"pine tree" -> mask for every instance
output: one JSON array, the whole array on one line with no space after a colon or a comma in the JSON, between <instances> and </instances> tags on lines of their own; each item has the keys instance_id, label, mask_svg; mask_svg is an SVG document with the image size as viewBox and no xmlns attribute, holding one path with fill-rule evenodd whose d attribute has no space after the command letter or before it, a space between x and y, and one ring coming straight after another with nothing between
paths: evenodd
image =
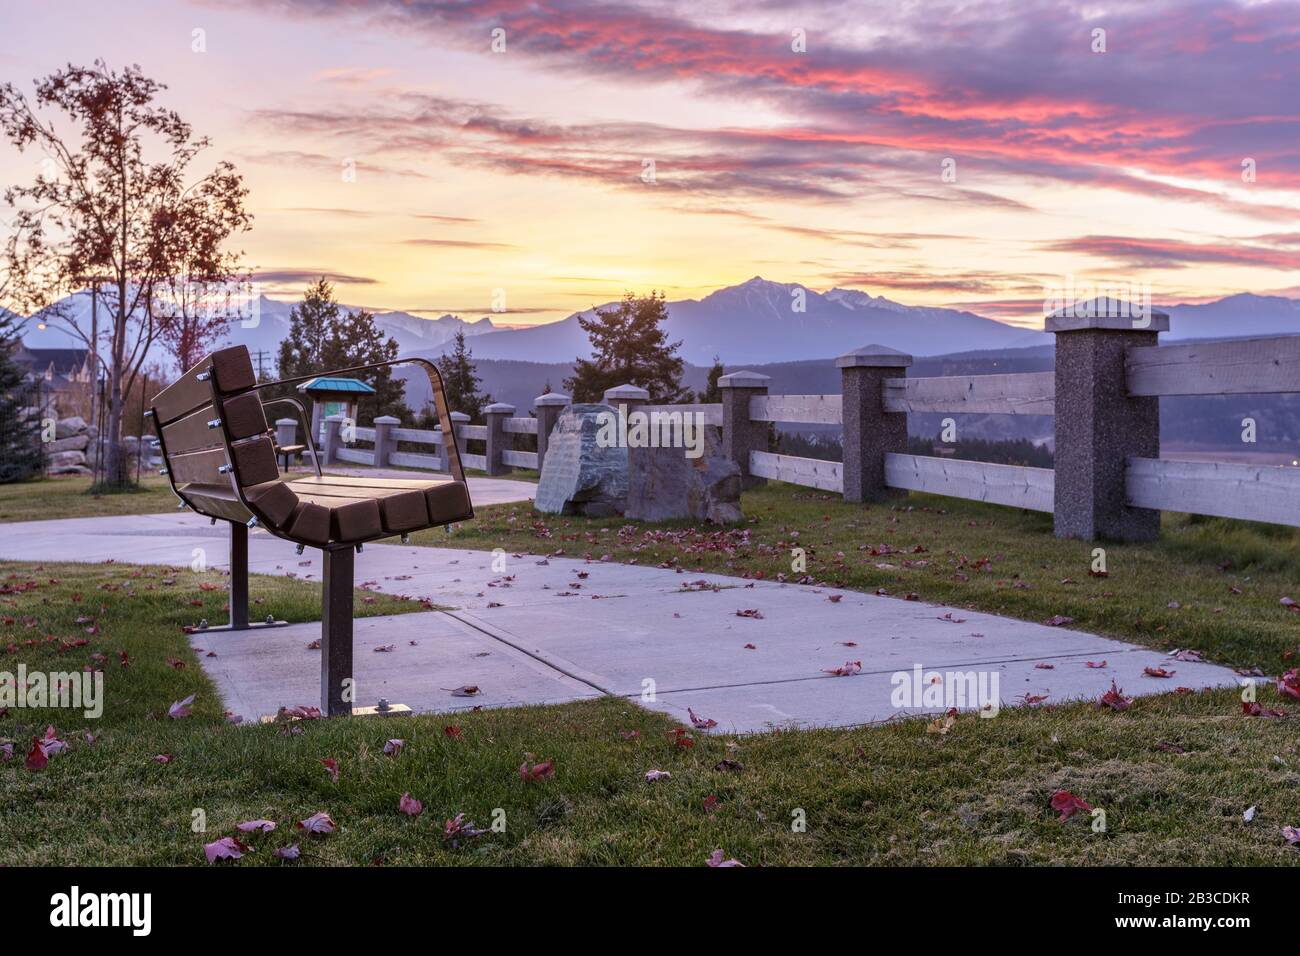
<instances>
[{"instance_id":1,"label":"pine tree","mask_svg":"<svg viewBox=\"0 0 1300 956\"><path fill-rule=\"evenodd\" d=\"M472 422L480 422L482 418L482 409L493 402L491 395L481 395L477 392L482 379L476 374L477 366L472 360L472 353L466 344L466 338L463 330L457 330L452 351L441 356L437 361L450 411L462 412L469 415Z\"/></svg>"},{"instance_id":2,"label":"pine tree","mask_svg":"<svg viewBox=\"0 0 1300 956\"><path fill-rule=\"evenodd\" d=\"M345 312L338 304L328 281L322 278L305 292L302 302L291 311L289 335L280 343L278 371L280 378L293 378L332 370L394 360L400 347L394 339L385 336L375 323L373 314L364 310ZM410 421L410 412L405 403L405 382L393 377L391 366L380 369L356 373L351 376L368 383L376 390L375 395L365 397L358 405L358 425L369 425L377 415L393 415L404 421ZM283 394L290 395L295 391L291 387Z\"/></svg>"},{"instance_id":3,"label":"pine tree","mask_svg":"<svg viewBox=\"0 0 1300 956\"><path fill-rule=\"evenodd\" d=\"M592 316L579 316L579 323L592 342L593 359L576 359L573 376L563 381L575 403L600 402L606 390L617 385L632 384L647 389L654 404L669 404L683 401L689 394L679 386L684 362L676 353L682 342L669 343L662 323L669 317L663 293L653 292L649 296L637 297L629 292L617 306L596 310Z\"/></svg>"},{"instance_id":4,"label":"pine tree","mask_svg":"<svg viewBox=\"0 0 1300 956\"><path fill-rule=\"evenodd\" d=\"M19 342L21 329L14 314L0 307L0 484L24 480L35 476L41 472L43 465L40 415L27 412L29 390L26 386L26 371L14 358L13 354Z\"/></svg>"},{"instance_id":5,"label":"pine tree","mask_svg":"<svg viewBox=\"0 0 1300 956\"><path fill-rule=\"evenodd\" d=\"M700 398L700 403L711 404L720 403L722 399L718 381L726 373L719 357L715 355L710 369L708 373L706 388Z\"/></svg>"}]
</instances>

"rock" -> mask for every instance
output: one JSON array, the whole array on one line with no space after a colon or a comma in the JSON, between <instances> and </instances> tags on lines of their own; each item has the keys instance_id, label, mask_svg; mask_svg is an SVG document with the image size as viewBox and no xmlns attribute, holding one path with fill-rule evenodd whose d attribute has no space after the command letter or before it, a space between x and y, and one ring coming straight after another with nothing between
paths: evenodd
<instances>
[{"instance_id":1,"label":"rock","mask_svg":"<svg viewBox=\"0 0 1300 956\"><path fill-rule=\"evenodd\" d=\"M626 447L601 447L596 440L601 413L615 414L611 406L600 404L578 404L567 407L557 421L549 437L546 455L536 494L535 508L542 513L599 517L622 513L628 492L628 455Z\"/></svg>"},{"instance_id":2,"label":"rock","mask_svg":"<svg viewBox=\"0 0 1300 956\"><path fill-rule=\"evenodd\" d=\"M629 458L628 496L624 515L629 518L651 521L690 518L717 523L734 523L744 519L740 506L741 474L735 462L723 455L720 430L713 426L704 426L703 454L696 458L687 457L683 448L633 448Z\"/></svg>"},{"instance_id":3,"label":"rock","mask_svg":"<svg viewBox=\"0 0 1300 956\"><path fill-rule=\"evenodd\" d=\"M83 451L77 450L67 450L53 453L47 456L47 467L50 469L71 465L84 465L86 462L86 457Z\"/></svg>"},{"instance_id":4,"label":"rock","mask_svg":"<svg viewBox=\"0 0 1300 956\"><path fill-rule=\"evenodd\" d=\"M90 445L90 436L86 434L80 434L47 443L45 447L47 454L54 454L67 451L83 451Z\"/></svg>"},{"instance_id":5,"label":"rock","mask_svg":"<svg viewBox=\"0 0 1300 956\"><path fill-rule=\"evenodd\" d=\"M60 467L47 469L47 474L52 475L68 475L87 476L92 474L91 468L83 465L66 465Z\"/></svg>"},{"instance_id":6,"label":"rock","mask_svg":"<svg viewBox=\"0 0 1300 956\"><path fill-rule=\"evenodd\" d=\"M87 432L87 423L80 417L75 416L58 420L56 424L56 439L67 438Z\"/></svg>"}]
</instances>

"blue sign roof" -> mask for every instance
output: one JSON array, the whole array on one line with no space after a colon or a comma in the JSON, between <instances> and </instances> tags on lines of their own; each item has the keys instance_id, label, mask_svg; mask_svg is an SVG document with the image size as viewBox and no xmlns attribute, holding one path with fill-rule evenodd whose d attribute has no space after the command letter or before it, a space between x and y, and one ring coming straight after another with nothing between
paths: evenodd
<instances>
[{"instance_id":1,"label":"blue sign roof","mask_svg":"<svg viewBox=\"0 0 1300 956\"><path fill-rule=\"evenodd\" d=\"M310 393L322 393L326 392L339 393L374 394L376 389L366 383L353 378L323 376L311 380L298 386L298 390Z\"/></svg>"}]
</instances>

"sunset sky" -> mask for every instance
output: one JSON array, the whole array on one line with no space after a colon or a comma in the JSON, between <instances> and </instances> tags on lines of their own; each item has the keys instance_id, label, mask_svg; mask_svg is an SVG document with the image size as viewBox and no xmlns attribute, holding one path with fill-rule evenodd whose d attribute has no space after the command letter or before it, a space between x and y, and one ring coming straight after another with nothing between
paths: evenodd
<instances>
[{"instance_id":1,"label":"sunset sky","mask_svg":"<svg viewBox=\"0 0 1300 956\"><path fill-rule=\"evenodd\" d=\"M170 87L164 99L214 143L199 169L229 158L246 176L255 225L240 243L269 295L288 297L321 272L334 278L345 303L429 314L488 315L494 290L505 289L508 325L551 321L632 290L664 289L670 299L698 296L756 275L824 290L838 284L913 304L954 306L1038 326L1044 288L1066 281L1148 282L1158 302L1190 301L1246 291L1300 295L1300 6L1293 2L1050 2L652 3L252 0L5 3L0 8L0 76L30 93L32 80L67 63L135 64ZM0 182L31 181L39 159L0 143ZM504 52L492 52L495 28L504 30ZM1243 182L1244 160L1254 160L1255 182ZM955 182L944 180L947 159L955 161Z\"/></svg>"}]
</instances>

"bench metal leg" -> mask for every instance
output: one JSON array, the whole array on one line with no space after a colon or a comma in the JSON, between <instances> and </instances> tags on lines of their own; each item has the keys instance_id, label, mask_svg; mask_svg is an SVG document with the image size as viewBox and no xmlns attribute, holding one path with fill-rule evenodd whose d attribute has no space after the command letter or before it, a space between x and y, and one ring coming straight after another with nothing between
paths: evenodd
<instances>
[{"instance_id":1,"label":"bench metal leg","mask_svg":"<svg viewBox=\"0 0 1300 956\"><path fill-rule=\"evenodd\" d=\"M252 629L287 626L287 622L268 617L265 621L249 623L248 573L248 528L243 523L231 521L230 526L230 553L229 623L225 625L194 628L195 633L214 633Z\"/></svg>"},{"instance_id":2,"label":"bench metal leg","mask_svg":"<svg viewBox=\"0 0 1300 956\"><path fill-rule=\"evenodd\" d=\"M321 710L327 716L350 715L355 697L352 687L353 665L353 590L355 553L351 545L324 551L323 592L321 654Z\"/></svg>"}]
</instances>

